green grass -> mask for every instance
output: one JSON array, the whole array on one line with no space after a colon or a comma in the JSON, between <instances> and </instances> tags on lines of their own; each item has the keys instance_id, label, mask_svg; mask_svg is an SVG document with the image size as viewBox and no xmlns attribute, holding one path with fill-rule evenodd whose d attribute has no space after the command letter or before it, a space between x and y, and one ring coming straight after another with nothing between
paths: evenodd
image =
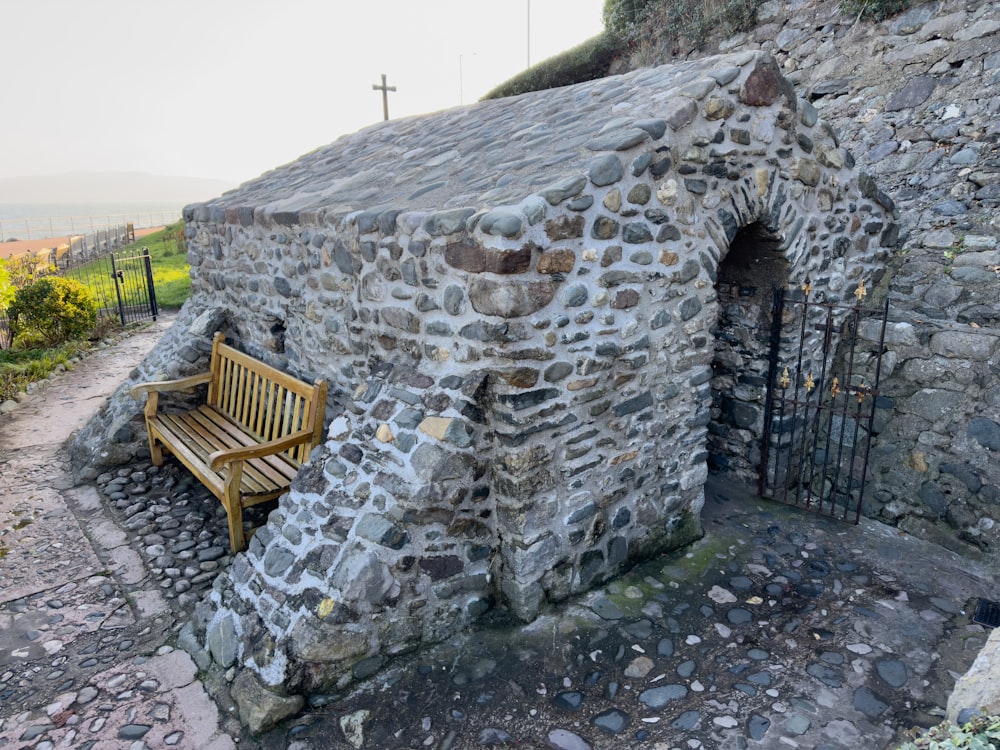
<instances>
[{"instance_id":1,"label":"green grass","mask_svg":"<svg viewBox=\"0 0 1000 750\"><path fill-rule=\"evenodd\" d=\"M146 236L116 252L116 256L148 248L151 259L153 279L158 306L163 309L178 309L190 295L190 268L187 262L184 241L184 223L180 221L152 234ZM82 282L94 295L101 307L113 306L114 288L109 282L106 261L100 260L78 267L66 275Z\"/></svg>"},{"instance_id":2,"label":"green grass","mask_svg":"<svg viewBox=\"0 0 1000 750\"><path fill-rule=\"evenodd\" d=\"M151 257L154 283L158 305L162 308L173 309L179 308L190 295L191 282L190 277L190 267L187 262L184 240L184 221L179 221L158 232L148 235L129 247L137 249L148 247Z\"/></svg>"},{"instance_id":3,"label":"green grass","mask_svg":"<svg viewBox=\"0 0 1000 750\"><path fill-rule=\"evenodd\" d=\"M89 348L90 343L86 341L71 341L55 347L46 349L0 350L0 402L11 398L19 391L23 391L30 382L44 379L57 369L60 364L70 369L72 365L71 359Z\"/></svg>"}]
</instances>

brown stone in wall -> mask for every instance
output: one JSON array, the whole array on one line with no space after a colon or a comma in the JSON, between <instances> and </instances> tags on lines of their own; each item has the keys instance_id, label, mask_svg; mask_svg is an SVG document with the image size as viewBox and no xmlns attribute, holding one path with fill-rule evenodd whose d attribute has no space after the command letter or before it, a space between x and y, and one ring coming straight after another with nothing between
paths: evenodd
<instances>
[{"instance_id":1,"label":"brown stone in wall","mask_svg":"<svg viewBox=\"0 0 1000 750\"><path fill-rule=\"evenodd\" d=\"M545 222L545 231L548 238L553 241L579 238L583 236L585 227L585 221L584 217L580 215L574 216L562 216L555 219L550 219Z\"/></svg>"},{"instance_id":2,"label":"brown stone in wall","mask_svg":"<svg viewBox=\"0 0 1000 750\"><path fill-rule=\"evenodd\" d=\"M472 273L520 274L529 271L533 247L530 243L517 250L503 250L487 249L470 241L449 243L445 249L445 260L452 267Z\"/></svg>"},{"instance_id":3,"label":"brown stone in wall","mask_svg":"<svg viewBox=\"0 0 1000 750\"><path fill-rule=\"evenodd\" d=\"M545 274L568 273L572 270L575 264L576 258L575 251L568 249L561 249L541 254L536 265L536 270L540 273Z\"/></svg>"},{"instance_id":4,"label":"brown stone in wall","mask_svg":"<svg viewBox=\"0 0 1000 750\"><path fill-rule=\"evenodd\" d=\"M634 289L622 289L617 292L610 306L615 309L627 309L636 306L639 301L639 292Z\"/></svg>"},{"instance_id":5,"label":"brown stone in wall","mask_svg":"<svg viewBox=\"0 0 1000 750\"><path fill-rule=\"evenodd\" d=\"M782 78L775 62L771 59L768 63L759 61L754 69L748 76L741 88L740 95L741 101L750 106L769 106L775 102L782 93Z\"/></svg>"},{"instance_id":6,"label":"brown stone in wall","mask_svg":"<svg viewBox=\"0 0 1000 750\"><path fill-rule=\"evenodd\" d=\"M523 317L541 309L550 303L555 295L555 286L549 282L499 282L480 278L473 281L469 289L469 299L474 309L481 314L509 318Z\"/></svg>"},{"instance_id":7,"label":"brown stone in wall","mask_svg":"<svg viewBox=\"0 0 1000 750\"><path fill-rule=\"evenodd\" d=\"M497 371L496 375L512 386L518 388L530 388L536 386L540 373L536 368L520 367L511 370Z\"/></svg>"},{"instance_id":8,"label":"brown stone in wall","mask_svg":"<svg viewBox=\"0 0 1000 750\"><path fill-rule=\"evenodd\" d=\"M622 247L618 245L610 246L605 249L601 259L601 266L606 268L620 261L622 257Z\"/></svg>"}]
</instances>

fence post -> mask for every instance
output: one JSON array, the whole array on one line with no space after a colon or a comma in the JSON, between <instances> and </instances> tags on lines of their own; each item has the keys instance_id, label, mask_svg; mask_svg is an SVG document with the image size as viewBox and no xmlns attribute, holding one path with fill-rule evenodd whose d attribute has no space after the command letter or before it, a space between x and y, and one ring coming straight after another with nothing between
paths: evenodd
<instances>
[{"instance_id":1,"label":"fence post","mask_svg":"<svg viewBox=\"0 0 1000 750\"><path fill-rule=\"evenodd\" d=\"M158 314L158 308L151 264L151 257L147 249L144 248L145 251L143 256L148 293L153 320L156 321Z\"/></svg>"},{"instance_id":2,"label":"fence post","mask_svg":"<svg viewBox=\"0 0 1000 750\"><path fill-rule=\"evenodd\" d=\"M120 271L116 268L115 258L112 253L110 256L111 261L113 282L114 282L119 309L120 321L123 328L126 326L126 322L125 309L120 286Z\"/></svg>"}]
</instances>

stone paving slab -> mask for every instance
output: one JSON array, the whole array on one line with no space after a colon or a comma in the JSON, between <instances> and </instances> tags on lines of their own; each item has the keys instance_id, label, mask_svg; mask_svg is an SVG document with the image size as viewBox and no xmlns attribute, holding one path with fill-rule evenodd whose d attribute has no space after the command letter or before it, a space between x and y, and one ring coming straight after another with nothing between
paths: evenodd
<instances>
[{"instance_id":1,"label":"stone paving slab","mask_svg":"<svg viewBox=\"0 0 1000 750\"><path fill-rule=\"evenodd\" d=\"M22 489L8 490L0 498L0 549L4 550L0 559L0 573L3 577L3 584L0 588L0 602L8 602L99 573L102 567L75 517L65 505L59 490L44 486L29 486Z\"/></svg>"}]
</instances>

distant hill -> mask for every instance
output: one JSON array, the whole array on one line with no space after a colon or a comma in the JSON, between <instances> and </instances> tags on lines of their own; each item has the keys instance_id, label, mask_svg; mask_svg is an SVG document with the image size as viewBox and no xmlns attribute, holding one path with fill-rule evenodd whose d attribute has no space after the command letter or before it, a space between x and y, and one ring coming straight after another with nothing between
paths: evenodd
<instances>
[{"instance_id":1,"label":"distant hill","mask_svg":"<svg viewBox=\"0 0 1000 750\"><path fill-rule=\"evenodd\" d=\"M148 201L189 203L210 199L234 187L233 183L221 180L189 177L154 175L138 172L74 172L64 174L0 178L0 203L51 203Z\"/></svg>"}]
</instances>

